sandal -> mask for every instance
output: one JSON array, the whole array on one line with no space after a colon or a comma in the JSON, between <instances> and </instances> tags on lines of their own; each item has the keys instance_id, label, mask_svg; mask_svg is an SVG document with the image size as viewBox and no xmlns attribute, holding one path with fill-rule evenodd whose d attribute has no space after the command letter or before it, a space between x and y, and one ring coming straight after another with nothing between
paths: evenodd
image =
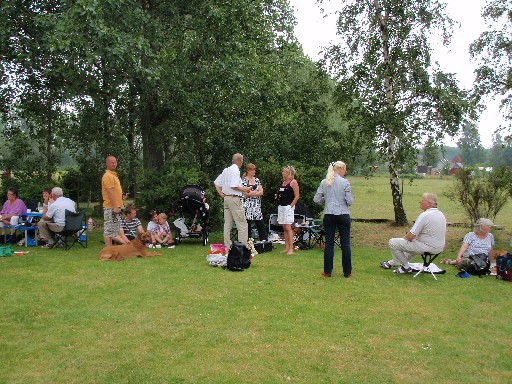
<instances>
[{"instance_id":1,"label":"sandal","mask_svg":"<svg viewBox=\"0 0 512 384\"><path fill-rule=\"evenodd\" d=\"M54 246L54 244L50 244L48 243L46 244L41 246L42 249L52 249Z\"/></svg>"}]
</instances>

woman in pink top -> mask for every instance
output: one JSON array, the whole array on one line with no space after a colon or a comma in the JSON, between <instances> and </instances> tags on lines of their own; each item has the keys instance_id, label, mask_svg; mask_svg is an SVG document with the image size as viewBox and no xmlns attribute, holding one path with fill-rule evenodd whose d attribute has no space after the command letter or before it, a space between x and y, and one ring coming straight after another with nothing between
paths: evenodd
<instances>
[{"instance_id":1,"label":"woman in pink top","mask_svg":"<svg viewBox=\"0 0 512 384\"><path fill-rule=\"evenodd\" d=\"M0 212L1 217L2 235L5 235L5 230L4 225L17 225L17 222L12 220L14 216L17 219L21 214L26 212L27 208L22 200L18 198L18 193L17 189L13 188L9 188L7 192L7 199L2 208ZM15 233L14 232L14 228L11 228L11 234Z\"/></svg>"}]
</instances>

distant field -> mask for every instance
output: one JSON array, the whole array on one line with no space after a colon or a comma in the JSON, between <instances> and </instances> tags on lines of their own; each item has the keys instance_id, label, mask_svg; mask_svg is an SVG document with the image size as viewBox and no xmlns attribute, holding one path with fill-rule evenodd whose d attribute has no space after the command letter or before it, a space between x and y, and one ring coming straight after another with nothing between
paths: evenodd
<instances>
[{"instance_id":1,"label":"distant field","mask_svg":"<svg viewBox=\"0 0 512 384\"><path fill-rule=\"evenodd\" d=\"M351 210L353 218L357 218L388 219L393 220L394 216L389 177L379 176L368 179L361 177L348 177L354 196L354 204ZM439 198L439 207L443 212L449 222L456 223L467 223L468 220L461 206L445 197L444 193L453 187L453 178L449 177L444 178L426 178L413 180L411 184L405 179L403 186L403 199L404 207L409 221L414 220L417 215L421 212L419 208L419 200L423 192L431 192L437 194ZM495 224L504 226L512 220L511 204L510 200L495 220Z\"/></svg>"}]
</instances>

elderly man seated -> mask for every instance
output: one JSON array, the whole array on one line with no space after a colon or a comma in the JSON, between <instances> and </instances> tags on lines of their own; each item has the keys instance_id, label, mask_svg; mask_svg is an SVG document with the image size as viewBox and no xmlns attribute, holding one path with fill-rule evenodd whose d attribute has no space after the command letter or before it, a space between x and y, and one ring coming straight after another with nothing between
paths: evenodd
<instances>
[{"instance_id":1,"label":"elderly man seated","mask_svg":"<svg viewBox=\"0 0 512 384\"><path fill-rule=\"evenodd\" d=\"M121 227L118 236L114 237L113 240L115 243L120 244L128 243L136 237L138 233L142 233L145 232L143 227L140 221L137 217L137 212L134 206L127 206L125 209L125 218L121 220Z\"/></svg>"},{"instance_id":2,"label":"elderly man seated","mask_svg":"<svg viewBox=\"0 0 512 384\"><path fill-rule=\"evenodd\" d=\"M54 187L51 192L51 197L54 201L51 205L45 204L43 210L43 215L42 220L39 221L38 225L40 236L40 241L48 243L42 247L45 248L53 248L54 244L54 241L50 232L58 233L63 231L65 226L65 211L68 210L72 212L76 212L76 205L74 201L63 196L63 190L59 187Z\"/></svg>"},{"instance_id":3,"label":"elderly man seated","mask_svg":"<svg viewBox=\"0 0 512 384\"><path fill-rule=\"evenodd\" d=\"M402 274L414 272L408 263L414 256L428 252L432 254L437 254L443 251L445 245L446 225L446 219L442 212L437 209L437 195L427 192L423 194L418 206L424 211L419 215L410 231L402 238L393 238L389 240L389 245L392 255L392 260L381 262L381 267L385 269L389 269L393 267L399 267L393 272Z\"/></svg>"}]
</instances>

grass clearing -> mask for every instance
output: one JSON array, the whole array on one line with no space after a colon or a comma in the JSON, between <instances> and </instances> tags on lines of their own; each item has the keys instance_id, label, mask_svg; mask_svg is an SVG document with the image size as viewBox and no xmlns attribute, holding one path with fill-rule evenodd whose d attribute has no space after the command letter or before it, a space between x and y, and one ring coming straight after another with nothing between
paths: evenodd
<instances>
[{"instance_id":1,"label":"grass clearing","mask_svg":"<svg viewBox=\"0 0 512 384\"><path fill-rule=\"evenodd\" d=\"M412 382L475 383L512 382L512 363L509 358L512 342L506 331L509 327L511 284L492 278L456 279L453 265L436 281L430 276L399 276L378 267L380 261L389 258L387 238L404 234L405 229L387 225L354 222L353 227L353 252L354 278L342 278L340 256L337 250L333 278L320 277L323 262L321 249L299 251L292 257L279 254L280 246L272 252L256 256L250 269L239 274L207 266L205 259L208 249L197 240L186 240L174 249L162 249L163 257L109 262L98 262L101 234L96 229L89 237L89 248L85 250L76 246L69 251L31 248L26 256L0 258L0 324L0 383L408 383ZM358 180L351 180L355 198L379 209L385 202L377 203L381 187L374 181L375 193L368 195L359 190ZM450 227L447 252L456 251L467 228ZM415 220L420 192L415 190L407 199L409 221ZM502 224L506 229L494 231L504 247L511 236L505 225L510 215L504 211ZM455 216L457 210L441 199L441 209L446 206L447 217ZM221 234L211 233L211 242L220 242ZM357 205L352 217L363 217ZM418 190L436 190L420 184Z\"/></svg>"}]
</instances>

